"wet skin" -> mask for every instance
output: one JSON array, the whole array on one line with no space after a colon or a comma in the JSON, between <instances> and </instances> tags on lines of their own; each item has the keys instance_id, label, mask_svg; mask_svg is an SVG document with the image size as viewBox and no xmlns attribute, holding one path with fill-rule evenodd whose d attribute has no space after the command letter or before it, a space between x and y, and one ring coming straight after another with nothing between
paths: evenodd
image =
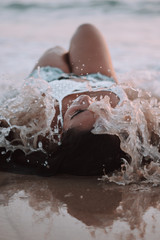
<instances>
[{"instance_id":1,"label":"wet skin","mask_svg":"<svg viewBox=\"0 0 160 240\"><path fill-rule=\"evenodd\" d=\"M66 112L64 116L64 122L63 129L66 130L70 129L71 128L76 128L80 130L91 130L96 120L96 117L94 113L87 108L93 103L93 99L86 95L81 95L75 100L73 102Z\"/></svg>"},{"instance_id":2,"label":"wet skin","mask_svg":"<svg viewBox=\"0 0 160 240\"><path fill-rule=\"evenodd\" d=\"M91 91L89 92L84 92L83 95L77 94L72 94L64 98L62 104L63 108L62 109L62 113L64 121L63 126L63 130L67 130L71 128L76 128L80 130L91 130L98 116L87 108L94 102L94 100L101 100L99 99L106 97L104 96L109 96L111 107L113 107L113 108L118 104L119 100L119 99L115 93L108 91L101 91L95 92Z\"/></svg>"},{"instance_id":3,"label":"wet skin","mask_svg":"<svg viewBox=\"0 0 160 240\"><path fill-rule=\"evenodd\" d=\"M58 100L55 109L56 107L56 114L52 122L52 127L54 131L54 126L58 126L60 135L62 132L74 127L80 130L91 130L98 116L94 113L88 109L90 105L91 104L96 100L98 101L106 96L108 96L110 100L110 104L112 108L115 108L119 101L119 100L118 96L114 93L110 91L105 90L101 90L99 91L88 91L81 93L74 93L66 96L62 101L62 108L63 126L61 126L61 123L57 121L58 117L59 114L60 116L60 111L58 102ZM78 81L80 81L79 78Z\"/></svg>"}]
</instances>

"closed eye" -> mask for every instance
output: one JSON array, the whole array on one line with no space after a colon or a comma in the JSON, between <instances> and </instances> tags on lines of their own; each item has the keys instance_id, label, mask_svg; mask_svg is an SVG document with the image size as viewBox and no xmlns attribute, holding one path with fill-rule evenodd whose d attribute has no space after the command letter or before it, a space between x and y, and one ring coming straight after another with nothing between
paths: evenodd
<instances>
[{"instance_id":1,"label":"closed eye","mask_svg":"<svg viewBox=\"0 0 160 240\"><path fill-rule=\"evenodd\" d=\"M75 118L74 117L82 112L83 112L87 109L82 109L84 110L80 109L78 110L72 115L71 119Z\"/></svg>"}]
</instances>

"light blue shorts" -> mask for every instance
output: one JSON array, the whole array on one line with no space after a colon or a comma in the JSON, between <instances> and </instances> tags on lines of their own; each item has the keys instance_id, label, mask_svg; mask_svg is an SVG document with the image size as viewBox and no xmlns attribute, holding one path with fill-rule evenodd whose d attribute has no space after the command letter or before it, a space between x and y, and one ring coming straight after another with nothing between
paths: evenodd
<instances>
[{"instance_id":1,"label":"light blue shorts","mask_svg":"<svg viewBox=\"0 0 160 240\"><path fill-rule=\"evenodd\" d=\"M115 82L114 79L101 74L102 73L97 73L80 76L76 75L72 73L66 74L68 73L64 73L61 69L53 67L47 66L43 67L39 68L41 69L35 69L29 76L29 77L40 78L41 78L47 81L47 82L51 82L55 80L79 78L86 79L93 82L98 80L99 81L104 81Z\"/></svg>"}]
</instances>

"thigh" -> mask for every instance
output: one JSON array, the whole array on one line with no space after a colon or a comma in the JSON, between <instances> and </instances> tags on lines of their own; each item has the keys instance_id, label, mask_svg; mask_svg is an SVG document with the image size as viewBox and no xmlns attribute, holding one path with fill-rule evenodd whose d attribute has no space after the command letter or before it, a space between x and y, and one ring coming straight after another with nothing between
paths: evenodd
<instances>
[{"instance_id":1,"label":"thigh","mask_svg":"<svg viewBox=\"0 0 160 240\"><path fill-rule=\"evenodd\" d=\"M113 77L116 82L116 78L111 59L109 51L106 43L103 37L99 31L96 27L90 24L82 24L77 30L73 36L71 40L69 52L69 58L72 71L74 73L78 75L85 75L89 73L95 73L99 72L109 77Z\"/></svg>"},{"instance_id":2,"label":"thigh","mask_svg":"<svg viewBox=\"0 0 160 240\"><path fill-rule=\"evenodd\" d=\"M48 50L42 55L38 61L38 62L35 66L33 70L37 68L38 66L41 67L48 66L60 68L62 70L66 73L69 73L70 71L70 67L68 57L68 52L67 52L61 47L57 46L57 47L52 48Z\"/></svg>"}]
</instances>

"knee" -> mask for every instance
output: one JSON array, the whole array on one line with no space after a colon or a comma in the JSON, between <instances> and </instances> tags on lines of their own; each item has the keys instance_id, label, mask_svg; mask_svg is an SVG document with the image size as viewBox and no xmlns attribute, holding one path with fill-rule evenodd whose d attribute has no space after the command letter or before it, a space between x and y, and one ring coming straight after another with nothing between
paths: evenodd
<instances>
[{"instance_id":1,"label":"knee","mask_svg":"<svg viewBox=\"0 0 160 240\"><path fill-rule=\"evenodd\" d=\"M81 31L79 32L84 31L86 32L91 31L95 31L96 29L96 28L93 24L87 23L80 25L77 30L77 31Z\"/></svg>"}]
</instances>

